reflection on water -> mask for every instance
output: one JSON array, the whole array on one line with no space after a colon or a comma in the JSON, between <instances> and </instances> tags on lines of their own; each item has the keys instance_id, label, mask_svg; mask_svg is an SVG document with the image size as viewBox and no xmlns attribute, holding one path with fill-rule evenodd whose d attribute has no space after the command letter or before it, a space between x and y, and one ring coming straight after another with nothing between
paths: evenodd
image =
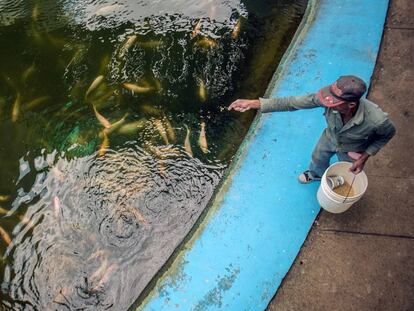
<instances>
[{"instance_id":1,"label":"reflection on water","mask_svg":"<svg viewBox=\"0 0 414 311\"><path fill-rule=\"evenodd\" d=\"M247 130L254 114L229 113L224 108L235 98L261 96L305 8L305 1L192 1L99 1L50 0L36 1L3 0L0 4L0 163L0 308L8 310L122 310L131 305L194 224L207 204Z\"/></svg>"}]
</instances>

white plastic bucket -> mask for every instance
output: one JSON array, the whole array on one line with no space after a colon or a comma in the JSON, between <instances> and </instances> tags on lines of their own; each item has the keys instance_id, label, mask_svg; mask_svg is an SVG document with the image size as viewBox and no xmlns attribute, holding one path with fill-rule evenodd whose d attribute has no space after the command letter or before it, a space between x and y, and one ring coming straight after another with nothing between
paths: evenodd
<instances>
[{"instance_id":1,"label":"white plastic bucket","mask_svg":"<svg viewBox=\"0 0 414 311\"><path fill-rule=\"evenodd\" d=\"M332 213L341 213L345 211L361 198L368 186L368 180L366 175L363 171L356 175L349 171L349 169L353 164L349 162L336 162L329 167L322 176L320 185L317 194L317 198L319 203L322 208ZM340 195L334 192L328 185L326 178L333 175L337 175L342 176L347 183L351 184L355 175L355 179L352 185L354 195L348 197Z\"/></svg>"}]
</instances>

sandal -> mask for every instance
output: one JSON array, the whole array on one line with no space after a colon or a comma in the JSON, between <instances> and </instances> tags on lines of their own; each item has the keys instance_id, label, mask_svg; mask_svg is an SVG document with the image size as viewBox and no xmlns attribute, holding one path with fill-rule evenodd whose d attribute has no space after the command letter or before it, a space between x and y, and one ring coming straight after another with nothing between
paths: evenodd
<instances>
[{"instance_id":1,"label":"sandal","mask_svg":"<svg viewBox=\"0 0 414 311\"><path fill-rule=\"evenodd\" d=\"M298 176L298 181L303 184L312 183L310 182L319 181L321 180L321 177L316 176L316 177L312 175L310 171L308 170L307 170Z\"/></svg>"}]
</instances>

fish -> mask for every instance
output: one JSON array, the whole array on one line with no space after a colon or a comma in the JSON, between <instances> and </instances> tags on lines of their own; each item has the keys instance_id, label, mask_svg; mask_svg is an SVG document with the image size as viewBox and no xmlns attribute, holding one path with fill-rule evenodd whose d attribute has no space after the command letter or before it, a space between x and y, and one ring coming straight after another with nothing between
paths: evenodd
<instances>
[{"instance_id":1,"label":"fish","mask_svg":"<svg viewBox=\"0 0 414 311\"><path fill-rule=\"evenodd\" d=\"M98 258L102 257L106 257L108 256L108 252L109 251L105 250L99 249L101 250L98 250L93 253L89 256L87 260L90 261L91 261Z\"/></svg>"},{"instance_id":2,"label":"fish","mask_svg":"<svg viewBox=\"0 0 414 311\"><path fill-rule=\"evenodd\" d=\"M169 142L166 131L161 121L162 120L157 119L153 121L153 123L155 127L161 136L167 146L169 143Z\"/></svg>"},{"instance_id":3,"label":"fish","mask_svg":"<svg viewBox=\"0 0 414 311\"><path fill-rule=\"evenodd\" d=\"M41 46L45 44L45 38L38 30L34 24L33 23L28 31L30 34L30 36L36 44Z\"/></svg>"},{"instance_id":4,"label":"fish","mask_svg":"<svg viewBox=\"0 0 414 311\"><path fill-rule=\"evenodd\" d=\"M34 63L32 63L32 65L27 68L22 74L21 79L23 84L26 84L27 82L30 78L35 72L36 71L36 67Z\"/></svg>"},{"instance_id":5,"label":"fish","mask_svg":"<svg viewBox=\"0 0 414 311\"><path fill-rule=\"evenodd\" d=\"M89 98L88 97L103 81L104 77L103 75L100 75L96 77L89 87L87 91L86 90L85 98Z\"/></svg>"},{"instance_id":6,"label":"fish","mask_svg":"<svg viewBox=\"0 0 414 311\"><path fill-rule=\"evenodd\" d=\"M16 122L19 116L20 112L21 101L20 94L17 94L17 95L12 108L12 113L11 118L13 122Z\"/></svg>"},{"instance_id":7,"label":"fish","mask_svg":"<svg viewBox=\"0 0 414 311\"><path fill-rule=\"evenodd\" d=\"M105 54L102 58L100 62L99 68L99 72L102 73L106 72L111 59L109 54Z\"/></svg>"},{"instance_id":8,"label":"fish","mask_svg":"<svg viewBox=\"0 0 414 311\"><path fill-rule=\"evenodd\" d=\"M175 132L170 122L166 117L164 120L167 135L169 139L172 143L175 143L177 139L176 136Z\"/></svg>"},{"instance_id":9,"label":"fish","mask_svg":"<svg viewBox=\"0 0 414 311\"><path fill-rule=\"evenodd\" d=\"M190 139L190 131L187 125L184 125L186 129L186 135L184 143L184 147L187 153L192 157L193 157L193 153L191 148Z\"/></svg>"},{"instance_id":10,"label":"fish","mask_svg":"<svg viewBox=\"0 0 414 311\"><path fill-rule=\"evenodd\" d=\"M238 36L240 32L241 28L241 19L239 18L233 30L231 35L233 39L236 39Z\"/></svg>"},{"instance_id":11,"label":"fish","mask_svg":"<svg viewBox=\"0 0 414 311\"><path fill-rule=\"evenodd\" d=\"M26 226L27 231L28 230L33 229L36 225L35 221L32 220L24 216L18 216L18 219L19 217L21 223L25 226Z\"/></svg>"},{"instance_id":12,"label":"fish","mask_svg":"<svg viewBox=\"0 0 414 311\"><path fill-rule=\"evenodd\" d=\"M206 96L207 98L206 91L206 87L204 81L201 79L199 79L199 87L198 94L201 101L204 102L206 101Z\"/></svg>"},{"instance_id":13,"label":"fish","mask_svg":"<svg viewBox=\"0 0 414 311\"><path fill-rule=\"evenodd\" d=\"M132 35L128 37L125 42L120 49L118 55L119 58L123 58L128 51L131 47L137 40L138 39L137 35Z\"/></svg>"},{"instance_id":14,"label":"fish","mask_svg":"<svg viewBox=\"0 0 414 311\"><path fill-rule=\"evenodd\" d=\"M117 10L121 7L119 4L114 4L110 5L107 5L100 8L96 11L95 11L94 15L103 16L105 16L112 13Z\"/></svg>"},{"instance_id":15,"label":"fish","mask_svg":"<svg viewBox=\"0 0 414 311\"><path fill-rule=\"evenodd\" d=\"M103 274L104 274L108 267L108 261L106 257L105 257L102 262L98 269L90 276L89 280L93 283L100 279Z\"/></svg>"},{"instance_id":16,"label":"fish","mask_svg":"<svg viewBox=\"0 0 414 311\"><path fill-rule=\"evenodd\" d=\"M149 104L142 104L144 105L140 105L139 108L143 113L153 115L153 116L160 115L161 113L160 109L156 108Z\"/></svg>"},{"instance_id":17,"label":"fish","mask_svg":"<svg viewBox=\"0 0 414 311\"><path fill-rule=\"evenodd\" d=\"M163 43L163 41L161 40L147 40L149 41L139 42L139 46L141 46L143 48L156 48L162 45Z\"/></svg>"},{"instance_id":18,"label":"fish","mask_svg":"<svg viewBox=\"0 0 414 311\"><path fill-rule=\"evenodd\" d=\"M164 159L170 156L178 156L180 155L180 151L178 148L169 146L165 146L157 147L153 146L150 144L145 144L145 149L155 155L156 158L160 159Z\"/></svg>"},{"instance_id":19,"label":"fish","mask_svg":"<svg viewBox=\"0 0 414 311\"><path fill-rule=\"evenodd\" d=\"M92 105L95 115L99 122L107 129L111 128L112 125L111 124L105 117L98 112L94 105Z\"/></svg>"},{"instance_id":20,"label":"fish","mask_svg":"<svg viewBox=\"0 0 414 311\"><path fill-rule=\"evenodd\" d=\"M69 67L73 64L78 64L84 56L86 53L86 47L83 45L77 45L74 53L73 56L65 68L65 73L67 73L69 69Z\"/></svg>"},{"instance_id":21,"label":"fish","mask_svg":"<svg viewBox=\"0 0 414 311\"><path fill-rule=\"evenodd\" d=\"M28 110L33 110L44 104L50 100L51 99L50 96L43 96L36 98L30 101L29 103L25 104L24 108Z\"/></svg>"},{"instance_id":22,"label":"fish","mask_svg":"<svg viewBox=\"0 0 414 311\"><path fill-rule=\"evenodd\" d=\"M110 128L105 128L104 130L108 135L117 130L122 126L124 125L126 117L128 116L128 113L126 113L121 119L113 123L112 123Z\"/></svg>"},{"instance_id":23,"label":"fish","mask_svg":"<svg viewBox=\"0 0 414 311\"><path fill-rule=\"evenodd\" d=\"M0 201L6 201L10 200L11 196L9 195L0 195Z\"/></svg>"},{"instance_id":24,"label":"fish","mask_svg":"<svg viewBox=\"0 0 414 311\"><path fill-rule=\"evenodd\" d=\"M54 215L56 219L58 219L61 213L61 209L60 202L59 198L56 196L55 195L53 201L54 211Z\"/></svg>"},{"instance_id":25,"label":"fish","mask_svg":"<svg viewBox=\"0 0 414 311\"><path fill-rule=\"evenodd\" d=\"M39 8L37 4L35 4L32 10L32 12L31 16L33 21L36 22L39 20L40 13Z\"/></svg>"},{"instance_id":26,"label":"fish","mask_svg":"<svg viewBox=\"0 0 414 311\"><path fill-rule=\"evenodd\" d=\"M1 237L7 245L10 245L12 241L9 234L0 226L0 235Z\"/></svg>"},{"instance_id":27,"label":"fish","mask_svg":"<svg viewBox=\"0 0 414 311\"><path fill-rule=\"evenodd\" d=\"M109 140L108 136L104 130L102 134L103 136L103 140L102 142L99 150L98 153L99 156L104 156L109 146Z\"/></svg>"},{"instance_id":28,"label":"fish","mask_svg":"<svg viewBox=\"0 0 414 311\"><path fill-rule=\"evenodd\" d=\"M118 266L117 264L113 263L108 267L102 277L99 281L91 290L92 293L97 292L103 287L104 287L106 283L108 283L109 280L113 273L117 270Z\"/></svg>"},{"instance_id":29,"label":"fish","mask_svg":"<svg viewBox=\"0 0 414 311\"><path fill-rule=\"evenodd\" d=\"M136 84L130 83L123 83L122 86L126 89L131 91L135 93L146 93L153 90L153 88L149 86L140 86Z\"/></svg>"},{"instance_id":30,"label":"fish","mask_svg":"<svg viewBox=\"0 0 414 311\"><path fill-rule=\"evenodd\" d=\"M203 37L194 43L195 45L205 49L212 48L214 48L218 46L218 43L214 40L209 38Z\"/></svg>"},{"instance_id":31,"label":"fish","mask_svg":"<svg viewBox=\"0 0 414 311\"><path fill-rule=\"evenodd\" d=\"M125 134L130 134L142 127L145 126L145 125L147 121L146 119L142 119L140 120L128 123L123 125L118 129L118 133Z\"/></svg>"},{"instance_id":32,"label":"fish","mask_svg":"<svg viewBox=\"0 0 414 311\"><path fill-rule=\"evenodd\" d=\"M200 148L204 154L209 152L206 138L205 127L205 122L201 122L201 127L199 139L198 143L199 143Z\"/></svg>"},{"instance_id":33,"label":"fish","mask_svg":"<svg viewBox=\"0 0 414 311\"><path fill-rule=\"evenodd\" d=\"M134 215L138 221L138 222L142 223L147 226L149 225L149 223L148 221L142 214L139 210L140 209L136 208L133 207L130 209L131 211Z\"/></svg>"},{"instance_id":34,"label":"fish","mask_svg":"<svg viewBox=\"0 0 414 311\"><path fill-rule=\"evenodd\" d=\"M201 28L201 19L199 19L191 34L192 39L193 38L197 36L200 32Z\"/></svg>"},{"instance_id":35,"label":"fish","mask_svg":"<svg viewBox=\"0 0 414 311\"><path fill-rule=\"evenodd\" d=\"M160 80L159 80L155 78L154 79L155 88L159 93L162 89L162 86Z\"/></svg>"},{"instance_id":36,"label":"fish","mask_svg":"<svg viewBox=\"0 0 414 311\"><path fill-rule=\"evenodd\" d=\"M10 212L9 211L1 207L0 208L0 214L6 215Z\"/></svg>"}]
</instances>

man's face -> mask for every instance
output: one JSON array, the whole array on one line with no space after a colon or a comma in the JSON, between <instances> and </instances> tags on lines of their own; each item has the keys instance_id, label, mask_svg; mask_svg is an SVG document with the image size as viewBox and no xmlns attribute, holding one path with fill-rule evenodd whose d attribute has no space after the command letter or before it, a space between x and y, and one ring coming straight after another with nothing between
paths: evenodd
<instances>
[{"instance_id":1,"label":"man's face","mask_svg":"<svg viewBox=\"0 0 414 311\"><path fill-rule=\"evenodd\" d=\"M355 108L356 104L357 103L344 101L342 102L338 106L331 108L337 111L342 114L346 114L349 113Z\"/></svg>"}]
</instances>

